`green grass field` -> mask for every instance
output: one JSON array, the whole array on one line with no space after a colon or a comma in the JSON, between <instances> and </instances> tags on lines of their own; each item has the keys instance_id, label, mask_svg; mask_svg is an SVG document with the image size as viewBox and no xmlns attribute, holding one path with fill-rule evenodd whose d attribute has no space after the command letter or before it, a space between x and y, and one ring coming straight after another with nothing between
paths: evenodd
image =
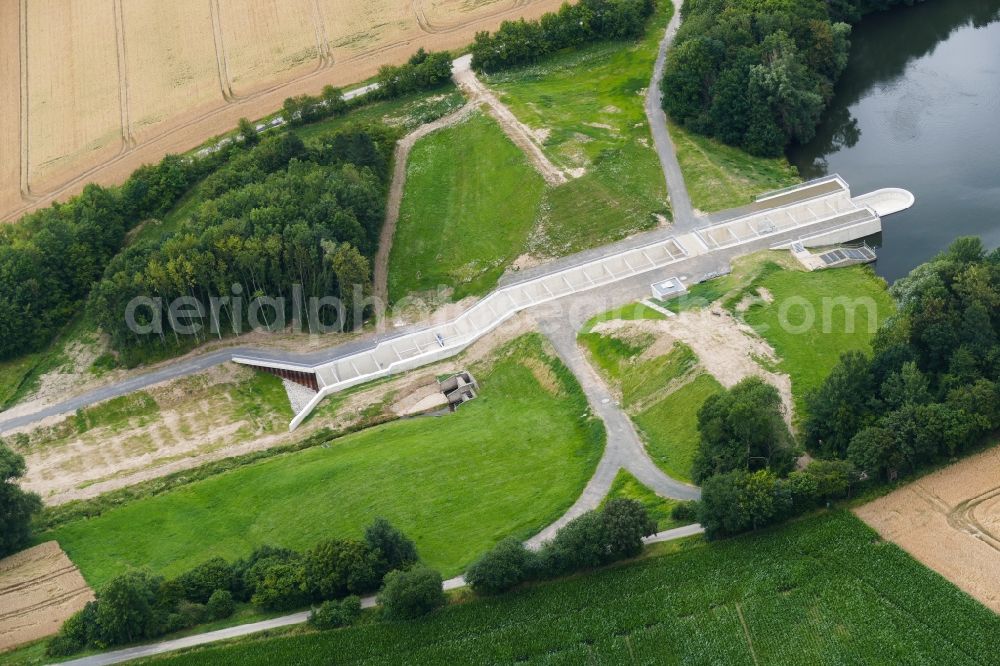
<instances>
[{"instance_id":1,"label":"green grass field","mask_svg":"<svg viewBox=\"0 0 1000 666\"><path fill-rule=\"evenodd\" d=\"M253 638L156 661L189 665L326 664L334 654L340 664L422 663L643 664L944 664L995 664L1000 618L878 535L846 511L811 517L764 533L716 543L663 544L655 550L670 553L585 576L534 586L495 598L458 603L421 620L388 624L371 621L349 629L267 638Z\"/></svg>"},{"instance_id":2,"label":"green grass field","mask_svg":"<svg viewBox=\"0 0 1000 666\"><path fill-rule=\"evenodd\" d=\"M748 204L752 202L755 195L797 183L801 180L795 168L790 165L785 158L762 158L753 156L739 149L724 144L714 139L696 134L671 123L670 132L693 207L705 212L712 212Z\"/></svg>"},{"instance_id":3,"label":"green grass field","mask_svg":"<svg viewBox=\"0 0 1000 666\"><path fill-rule=\"evenodd\" d=\"M660 8L650 21L644 38L634 43L600 43L558 53L536 65L483 77L520 120L534 129L549 132L544 142L545 153L558 165L567 169L584 168L586 174L564 185L547 190L531 250L542 255L560 255L603 244L657 225L656 213L670 218L663 173L655 153L643 107L643 94L648 85L660 38L673 7L668 3L659 3Z\"/></svg>"},{"instance_id":4,"label":"green grass field","mask_svg":"<svg viewBox=\"0 0 1000 666\"><path fill-rule=\"evenodd\" d=\"M440 286L452 287L455 300L471 294L478 295L489 291L509 264L523 252L537 213L544 187L544 180L531 166L524 155L505 135L493 119L478 113L457 126L440 130L420 140L414 147L409 158L406 186L390 258L388 279L390 300L395 302L412 292L432 291Z\"/></svg>"},{"instance_id":5,"label":"green grass field","mask_svg":"<svg viewBox=\"0 0 1000 666\"><path fill-rule=\"evenodd\" d=\"M633 417L652 460L666 473L677 480L691 482L691 469L700 438L697 426L697 412L708 397L722 390L722 386L709 373L702 373L689 382Z\"/></svg>"},{"instance_id":6,"label":"green grass field","mask_svg":"<svg viewBox=\"0 0 1000 666\"><path fill-rule=\"evenodd\" d=\"M57 539L91 585L98 586L128 566L145 567L169 577L214 555L237 559L259 544L270 543L300 549L327 537L357 537L374 517L385 516L414 539L425 562L451 576L506 535L526 538L562 514L574 502L593 471L603 447L603 428L589 414L582 391L563 365L543 351L541 338L531 335L513 341L493 367L474 367L482 385L482 396L448 417L399 420L293 454L278 456L110 510L95 518L68 523L40 536L40 540Z\"/></svg>"},{"instance_id":7,"label":"green grass field","mask_svg":"<svg viewBox=\"0 0 1000 666\"><path fill-rule=\"evenodd\" d=\"M774 348L781 360L778 369L790 375L797 418L802 419L805 394L821 384L844 352L852 350L870 350L871 341L878 326L895 311L895 305L883 280L866 267L849 267L838 269L812 272L785 270L766 271L752 283L748 291L763 287L775 298L773 303L757 302L746 311L745 319Z\"/></svg>"},{"instance_id":8,"label":"green grass field","mask_svg":"<svg viewBox=\"0 0 1000 666\"><path fill-rule=\"evenodd\" d=\"M656 523L659 532L683 525L671 517L671 511L678 501L661 497L644 485L625 469L621 469L616 476L607 497L602 505L611 499L631 499L640 502L646 509L649 515Z\"/></svg>"}]
</instances>

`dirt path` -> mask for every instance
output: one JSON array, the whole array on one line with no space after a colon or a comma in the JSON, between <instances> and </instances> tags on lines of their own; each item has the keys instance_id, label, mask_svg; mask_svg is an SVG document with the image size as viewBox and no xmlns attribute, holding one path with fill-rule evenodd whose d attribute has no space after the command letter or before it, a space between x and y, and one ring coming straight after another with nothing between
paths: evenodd
<instances>
[{"instance_id":1,"label":"dirt path","mask_svg":"<svg viewBox=\"0 0 1000 666\"><path fill-rule=\"evenodd\" d=\"M531 129L519 121L509 109L480 81L471 68L471 56L467 55L453 61L453 79L469 98L468 103L456 111L433 122L423 125L401 139L397 144L394 156L394 166L384 222L374 263L373 290L375 298L388 305L388 271L391 249L405 187L409 154L418 140L437 130L457 124L467 117L483 103L487 106L491 115L514 144L522 150L532 165L552 187L568 182L569 176L549 160L535 139Z\"/></svg>"},{"instance_id":2,"label":"dirt path","mask_svg":"<svg viewBox=\"0 0 1000 666\"><path fill-rule=\"evenodd\" d=\"M386 215L381 232L374 267L374 296L383 303L388 304L387 278L390 254L405 186L409 154L417 141L435 131L457 124L469 116L479 105L479 100L472 100L457 110L437 120L423 125L400 139L396 146L394 156L394 166L386 210Z\"/></svg>"},{"instance_id":3,"label":"dirt path","mask_svg":"<svg viewBox=\"0 0 1000 666\"><path fill-rule=\"evenodd\" d=\"M570 177L550 161L534 138L531 129L519 121L509 109L480 81L471 68L471 54L454 60L453 77L458 85L474 100L480 100L488 106L491 114L497 121L505 133L526 155L531 163L549 185L556 186L566 183Z\"/></svg>"}]
</instances>

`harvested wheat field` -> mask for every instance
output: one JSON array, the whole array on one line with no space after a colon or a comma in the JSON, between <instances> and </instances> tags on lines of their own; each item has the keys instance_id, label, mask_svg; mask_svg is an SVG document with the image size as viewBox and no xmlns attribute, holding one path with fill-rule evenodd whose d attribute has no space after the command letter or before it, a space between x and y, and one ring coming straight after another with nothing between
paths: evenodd
<instances>
[{"instance_id":1,"label":"harvested wheat field","mask_svg":"<svg viewBox=\"0 0 1000 666\"><path fill-rule=\"evenodd\" d=\"M373 76L381 65L402 63L420 47L439 51L468 45L476 31L495 29L503 20L535 17L559 7L563 0L270 0L44 0L11 0L0 3L0 85L4 86L0 105L5 121L0 140L0 214L3 221L79 192L88 181L106 185L122 182L140 164L158 161L164 154L183 152L233 128L240 117L260 118L280 108L285 97L319 93L326 84L349 86Z\"/></svg>"},{"instance_id":2,"label":"harvested wheat field","mask_svg":"<svg viewBox=\"0 0 1000 666\"><path fill-rule=\"evenodd\" d=\"M190 113L209 110L224 103L214 40L211 6L206 0L128 0L122 3L122 20L125 69L128 83L127 98L131 136L139 143L169 126L178 109L188 109ZM179 34L184 36L183 40L176 39Z\"/></svg>"},{"instance_id":3,"label":"harvested wheat field","mask_svg":"<svg viewBox=\"0 0 1000 666\"><path fill-rule=\"evenodd\" d=\"M57 633L64 620L94 599L94 595L77 568L54 540L50 541L0 560L0 651Z\"/></svg>"},{"instance_id":4,"label":"harvested wheat field","mask_svg":"<svg viewBox=\"0 0 1000 666\"><path fill-rule=\"evenodd\" d=\"M855 510L856 514L887 539L896 543L917 559L996 612L1000 612L1000 445L920 479Z\"/></svg>"},{"instance_id":5,"label":"harvested wheat field","mask_svg":"<svg viewBox=\"0 0 1000 666\"><path fill-rule=\"evenodd\" d=\"M123 150L123 113L117 43L116 3L112 0L67 3L62 0L33 0L22 4L24 26L22 36L27 44L24 71L26 102L22 107L26 114L26 154L20 157L26 164L30 192L43 192L77 167L106 161Z\"/></svg>"}]
</instances>

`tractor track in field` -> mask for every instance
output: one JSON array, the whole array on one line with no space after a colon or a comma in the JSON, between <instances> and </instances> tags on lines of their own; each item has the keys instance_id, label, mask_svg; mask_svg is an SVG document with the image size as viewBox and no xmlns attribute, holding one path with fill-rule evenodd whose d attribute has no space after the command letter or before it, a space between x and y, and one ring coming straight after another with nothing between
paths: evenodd
<instances>
[{"instance_id":1,"label":"tractor track in field","mask_svg":"<svg viewBox=\"0 0 1000 666\"><path fill-rule=\"evenodd\" d=\"M29 112L28 57L27 0L19 0L19 59L20 93L20 190L22 198L33 202L39 199L31 192L29 174L30 157L29 124Z\"/></svg>"},{"instance_id":2,"label":"tractor track in field","mask_svg":"<svg viewBox=\"0 0 1000 666\"><path fill-rule=\"evenodd\" d=\"M120 155L137 146L137 142L131 130L129 106L129 92L127 62L127 48L125 36L122 0L114 0L112 6L115 28L119 101L122 147Z\"/></svg>"}]
</instances>

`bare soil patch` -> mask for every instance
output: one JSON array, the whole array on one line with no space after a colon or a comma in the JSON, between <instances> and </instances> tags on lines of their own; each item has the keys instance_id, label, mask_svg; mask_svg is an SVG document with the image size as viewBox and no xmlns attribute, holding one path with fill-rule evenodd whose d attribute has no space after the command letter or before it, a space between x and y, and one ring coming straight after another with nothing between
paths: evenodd
<instances>
[{"instance_id":1,"label":"bare soil patch","mask_svg":"<svg viewBox=\"0 0 1000 666\"><path fill-rule=\"evenodd\" d=\"M556 186L566 183L569 179L566 173L550 161L542 150L534 131L519 120L497 97L490 89L481 82L471 68L471 56L466 56L457 60L453 78L471 99L482 101L488 107L490 114L500 125L504 132L518 148L522 150L532 165L549 185Z\"/></svg>"},{"instance_id":2,"label":"bare soil patch","mask_svg":"<svg viewBox=\"0 0 1000 666\"><path fill-rule=\"evenodd\" d=\"M1000 614L1000 445L926 476L868 504L855 509L855 513L886 539L894 542L923 564L936 571L973 597Z\"/></svg>"},{"instance_id":3,"label":"bare soil patch","mask_svg":"<svg viewBox=\"0 0 1000 666\"><path fill-rule=\"evenodd\" d=\"M0 651L5 650L55 634L66 619L94 599L94 595L77 568L62 550L56 541L47 542L0 560Z\"/></svg>"},{"instance_id":4,"label":"bare soil patch","mask_svg":"<svg viewBox=\"0 0 1000 666\"><path fill-rule=\"evenodd\" d=\"M793 413L790 378L786 375L772 372L761 366L757 359L765 359L776 364L777 358L774 350L748 327L735 319L727 311L707 309L685 311L667 320L644 320L626 321L614 320L600 323L593 328L594 332L608 334L626 330L636 333L645 332L655 335L654 343L644 352L644 357L653 358L667 354L677 341L685 343L694 351L703 367L725 387L731 387L748 376L758 376L777 388L781 397L785 420L790 426Z\"/></svg>"}]
</instances>

